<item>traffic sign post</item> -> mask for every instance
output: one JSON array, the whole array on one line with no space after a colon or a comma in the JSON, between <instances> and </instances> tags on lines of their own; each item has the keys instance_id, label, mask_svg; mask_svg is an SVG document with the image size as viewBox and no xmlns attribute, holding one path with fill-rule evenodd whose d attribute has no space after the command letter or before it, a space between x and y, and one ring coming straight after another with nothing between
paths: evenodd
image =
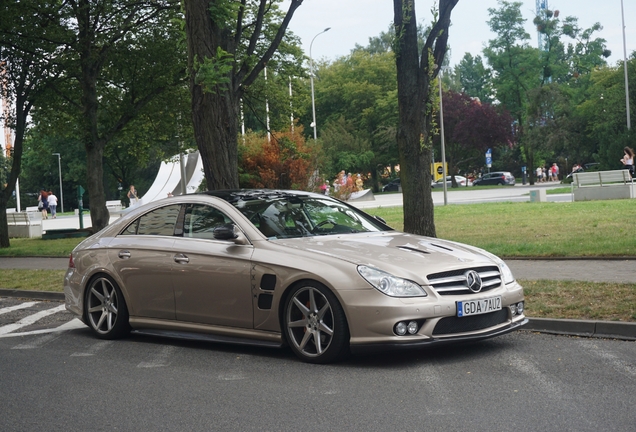
<instances>
[{"instance_id":1,"label":"traffic sign post","mask_svg":"<svg viewBox=\"0 0 636 432\"><path fill-rule=\"evenodd\" d=\"M492 151L489 147L489 149L487 149L485 156L487 169L488 168L489 168L489 172L492 165Z\"/></svg>"}]
</instances>

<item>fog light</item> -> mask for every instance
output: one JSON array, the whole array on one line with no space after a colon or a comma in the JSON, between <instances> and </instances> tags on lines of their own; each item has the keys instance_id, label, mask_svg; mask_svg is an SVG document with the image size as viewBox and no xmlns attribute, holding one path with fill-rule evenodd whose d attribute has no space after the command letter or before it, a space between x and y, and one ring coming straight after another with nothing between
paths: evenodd
<instances>
[{"instance_id":1,"label":"fog light","mask_svg":"<svg viewBox=\"0 0 636 432\"><path fill-rule=\"evenodd\" d=\"M399 322L395 327L395 333L398 335L402 336L406 334L407 330L407 325L403 322Z\"/></svg>"},{"instance_id":2,"label":"fog light","mask_svg":"<svg viewBox=\"0 0 636 432\"><path fill-rule=\"evenodd\" d=\"M419 327L418 326L417 322L413 321L410 321L407 328L409 334L415 334L418 330Z\"/></svg>"},{"instance_id":3,"label":"fog light","mask_svg":"<svg viewBox=\"0 0 636 432\"><path fill-rule=\"evenodd\" d=\"M517 310L518 314L522 314L524 310L524 302L519 302L517 305Z\"/></svg>"},{"instance_id":4,"label":"fog light","mask_svg":"<svg viewBox=\"0 0 636 432\"><path fill-rule=\"evenodd\" d=\"M517 314L517 308L515 304L514 304L510 305L510 307L511 313L513 317Z\"/></svg>"}]
</instances>

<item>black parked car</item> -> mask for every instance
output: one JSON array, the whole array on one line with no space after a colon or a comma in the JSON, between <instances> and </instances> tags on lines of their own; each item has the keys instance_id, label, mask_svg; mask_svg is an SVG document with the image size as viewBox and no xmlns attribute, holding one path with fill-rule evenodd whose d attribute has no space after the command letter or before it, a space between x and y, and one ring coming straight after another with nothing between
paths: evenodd
<instances>
[{"instance_id":1,"label":"black parked car","mask_svg":"<svg viewBox=\"0 0 636 432\"><path fill-rule=\"evenodd\" d=\"M509 172L490 172L492 173L487 173L478 178L473 181L473 186L492 185L515 185L515 179L513 175Z\"/></svg>"},{"instance_id":2,"label":"black parked car","mask_svg":"<svg viewBox=\"0 0 636 432\"><path fill-rule=\"evenodd\" d=\"M382 191L383 192L399 191L400 189L401 184L401 180L400 178L396 178L392 180L387 184L383 186Z\"/></svg>"}]
</instances>

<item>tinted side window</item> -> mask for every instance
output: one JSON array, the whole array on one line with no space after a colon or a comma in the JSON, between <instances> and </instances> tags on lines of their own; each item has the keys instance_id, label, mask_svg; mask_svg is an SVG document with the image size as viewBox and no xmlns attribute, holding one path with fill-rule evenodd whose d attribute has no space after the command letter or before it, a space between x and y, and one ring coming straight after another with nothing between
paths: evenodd
<instances>
[{"instance_id":1,"label":"tinted side window","mask_svg":"<svg viewBox=\"0 0 636 432\"><path fill-rule=\"evenodd\" d=\"M227 223L232 223L231 219L219 210L211 206L200 204L193 204L186 207L184 218L183 235L185 237L213 239L213 232L214 228Z\"/></svg>"},{"instance_id":2,"label":"tinted side window","mask_svg":"<svg viewBox=\"0 0 636 432\"><path fill-rule=\"evenodd\" d=\"M150 212L145 214L128 226L122 233L122 235L154 235L173 236L176 222L181 206L179 205L171 205L156 209Z\"/></svg>"}]
</instances>

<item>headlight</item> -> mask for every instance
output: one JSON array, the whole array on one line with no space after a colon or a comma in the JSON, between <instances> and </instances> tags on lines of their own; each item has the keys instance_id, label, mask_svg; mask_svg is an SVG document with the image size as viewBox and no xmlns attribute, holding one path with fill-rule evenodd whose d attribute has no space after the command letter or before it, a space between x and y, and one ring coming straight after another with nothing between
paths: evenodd
<instances>
[{"instance_id":1,"label":"headlight","mask_svg":"<svg viewBox=\"0 0 636 432\"><path fill-rule=\"evenodd\" d=\"M474 247L474 249L487 256L495 262L500 269L502 278L504 284L509 284L515 281L514 277L511 270L503 260L497 256L489 252L479 248Z\"/></svg>"},{"instance_id":2,"label":"headlight","mask_svg":"<svg viewBox=\"0 0 636 432\"><path fill-rule=\"evenodd\" d=\"M386 295L394 297L410 297L427 296L427 294L421 286L411 281L393 276L393 275L377 269L365 266L358 266L358 271L361 276L374 287Z\"/></svg>"},{"instance_id":3,"label":"headlight","mask_svg":"<svg viewBox=\"0 0 636 432\"><path fill-rule=\"evenodd\" d=\"M508 284L514 282L515 279L510 269L504 261L500 259L499 258L497 263L501 269L501 273L504 284Z\"/></svg>"}]
</instances>

